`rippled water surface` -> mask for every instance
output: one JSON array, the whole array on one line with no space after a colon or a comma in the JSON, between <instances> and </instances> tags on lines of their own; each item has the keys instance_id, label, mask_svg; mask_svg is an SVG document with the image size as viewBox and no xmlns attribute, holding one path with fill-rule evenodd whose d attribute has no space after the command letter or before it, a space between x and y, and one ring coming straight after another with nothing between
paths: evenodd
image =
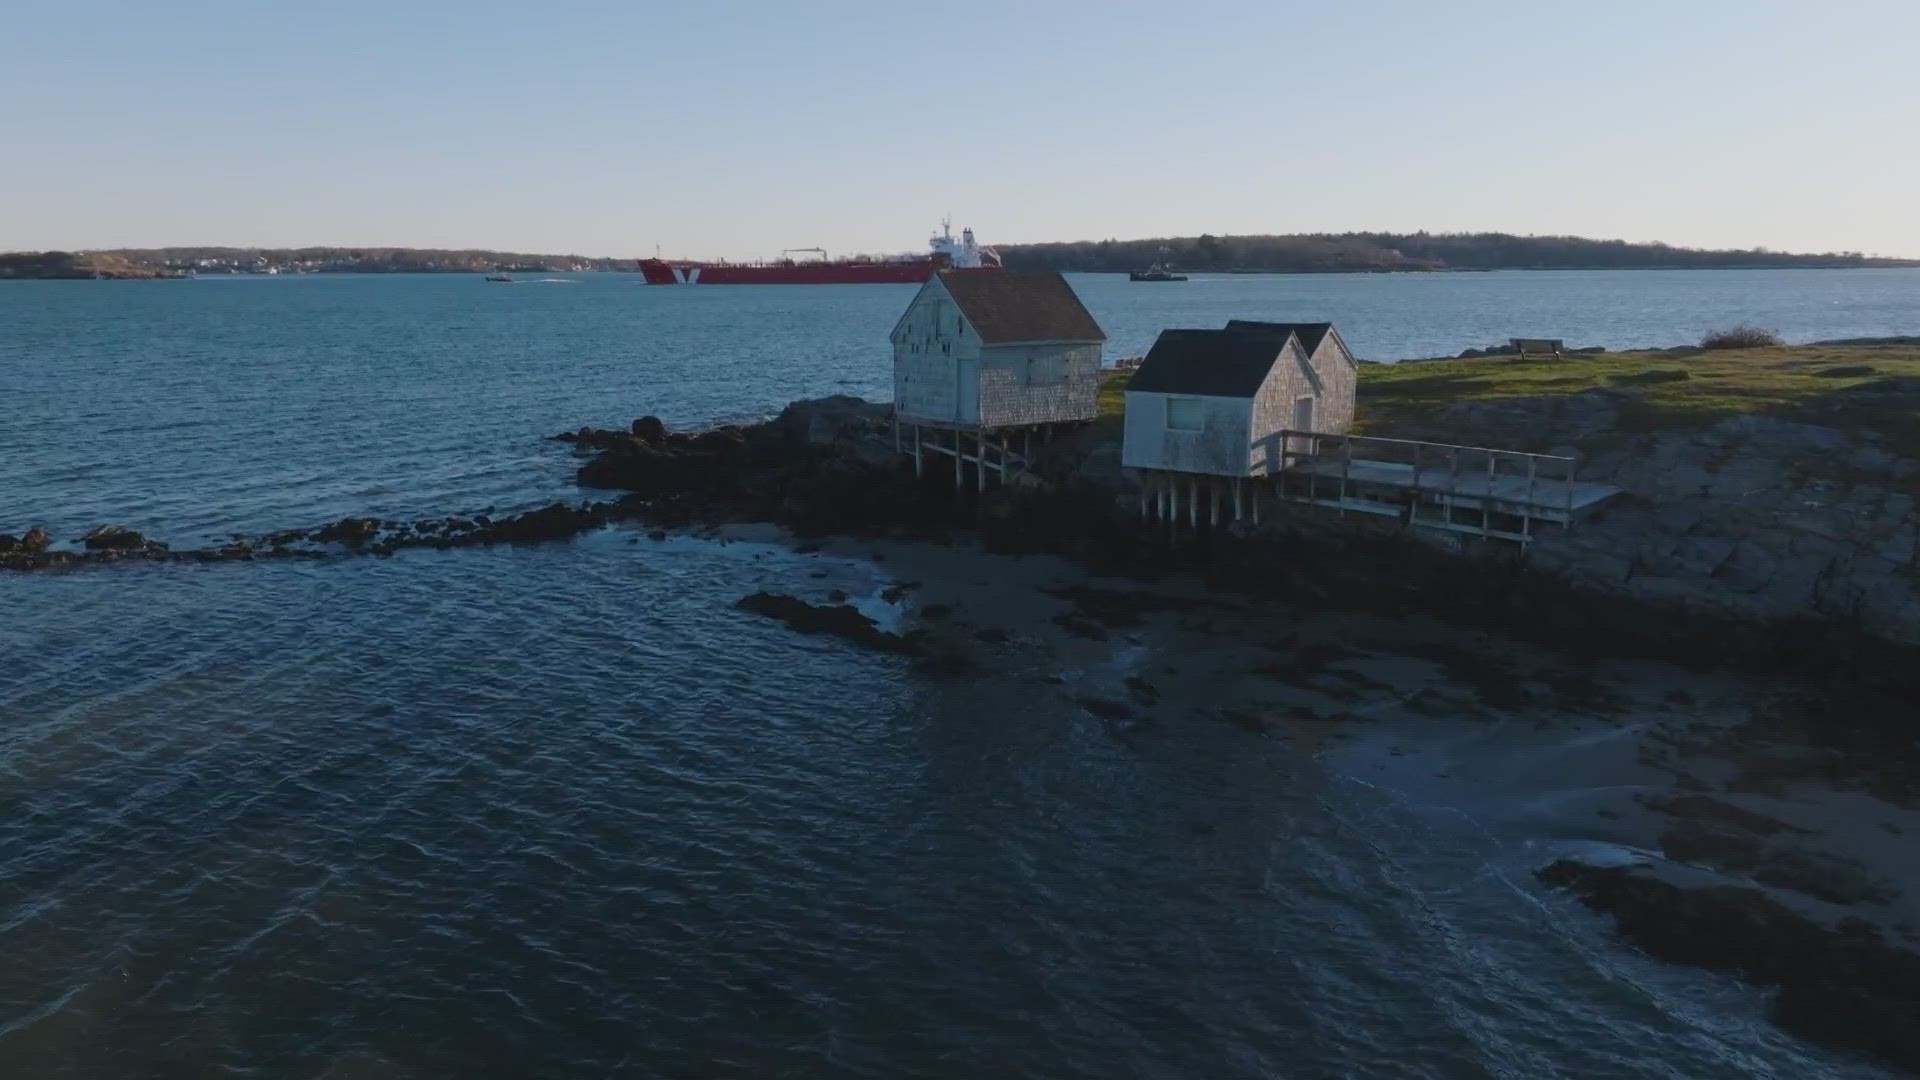
<instances>
[{"instance_id":1,"label":"rippled water surface","mask_svg":"<svg viewBox=\"0 0 1920 1080\"><path fill-rule=\"evenodd\" d=\"M1728 981L1636 958L1574 905L1530 887L1537 839L1347 775L1335 759L1212 723L1121 738L1054 694L910 678L898 660L787 632L730 607L753 588L871 591L885 566L769 544L647 540L618 528L565 545L430 552L312 564L152 566L0 578L0 1076L1341 1076L1868 1076L1871 1070L1799 1045L1763 1022L1763 998ZM44 520L64 539L110 519L177 541L363 513L418 516L571 497L572 455L542 435L652 410L679 424L762 413L795 396L884 390L884 335L910 289L652 290L611 279L493 288L467 278L336 278L137 283L0 283L0 532ZM1162 324L1206 325L1230 315L1330 314L1376 356L1455 349L1507 334L1516 310L1577 341L1661 344L1746 314L1800 337L1915 331L1912 274L1764 274L1201 280L1183 293L1096 279L1082 289L1125 352ZM1646 278L1699 283L1698 313Z\"/></svg>"}]
</instances>

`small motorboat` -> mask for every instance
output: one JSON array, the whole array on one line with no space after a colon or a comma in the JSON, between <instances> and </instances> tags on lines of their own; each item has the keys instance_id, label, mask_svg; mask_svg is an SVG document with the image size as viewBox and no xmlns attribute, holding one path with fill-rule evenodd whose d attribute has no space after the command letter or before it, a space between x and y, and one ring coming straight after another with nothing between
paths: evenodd
<instances>
[{"instance_id":1,"label":"small motorboat","mask_svg":"<svg viewBox=\"0 0 1920 1080\"><path fill-rule=\"evenodd\" d=\"M515 283L515 280L508 274L503 273L499 274L485 276L485 281L497 283Z\"/></svg>"}]
</instances>

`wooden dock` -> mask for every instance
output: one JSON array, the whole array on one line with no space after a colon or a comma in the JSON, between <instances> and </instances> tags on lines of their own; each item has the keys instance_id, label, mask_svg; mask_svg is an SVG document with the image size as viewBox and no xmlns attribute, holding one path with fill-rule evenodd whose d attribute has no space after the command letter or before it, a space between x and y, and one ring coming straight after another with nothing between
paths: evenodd
<instances>
[{"instance_id":1,"label":"wooden dock","mask_svg":"<svg viewBox=\"0 0 1920 1080\"><path fill-rule=\"evenodd\" d=\"M1401 519L1410 525L1528 543L1534 538L1536 522L1570 527L1583 512L1620 493L1616 486L1576 479L1578 458L1412 440L1286 431L1275 490L1280 500Z\"/></svg>"}]
</instances>

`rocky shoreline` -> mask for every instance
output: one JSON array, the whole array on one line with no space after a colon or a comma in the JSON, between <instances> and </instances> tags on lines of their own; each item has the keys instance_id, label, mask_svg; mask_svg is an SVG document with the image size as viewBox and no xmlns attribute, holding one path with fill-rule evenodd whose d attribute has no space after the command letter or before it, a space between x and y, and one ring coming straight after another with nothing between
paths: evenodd
<instances>
[{"instance_id":1,"label":"rocky shoreline","mask_svg":"<svg viewBox=\"0 0 1920 1080\"><path fill-rule=\"evenodd\" d=\"M1769 1009L1776 1023L1810 1041L1871 1053L1894 1066L1920 1075L1920 1041L1913 1038L1920 1015L1920 953L1890 945L1876 928L1860 919L1844 920L1836 927L1823 926L1754 888L1723 884L1680 885L1637 869L1558 860L1537 872L1543 883L1572 890L1589 908L1611 915L1619 932L1648 954L1666 961L1732 972L1748 982L1778 989Z\"/></svg>"},{"instance_id":2,"label":"rocky shoreline","mask_svg":"<svg viewBox=\"0 0 1920 1080\"><path fill-rule=\"evenodd\" d=\"M1652 662L1766 684L1745 723L1714 731L1694 752L1735 756L1773 786L1806 783L1866 793L1888 806L1920 808L1920 751L1906 705L1920 690L1920 650L1843 620L1812 614L1760 618L1587 587L1504 552L1463 556L1379 526L1301 515L1261 528L1169 532L1138 521L1110 430L1090 429L1049 446L1018 485L954 494L950 476L916 479L893 450L887 407L849 398L796 403L765 424L675 434L650 417L622 431L586 428L554 437L589 455L577 471L581 486L620 493L604 501L554 505L497 520L487 514L404 523L359 517L179 552L127 529L95 529L74 548L56 548L43 529L0 538L0 570L53 570L130 562L167 563L336 558L426 548L564 540L619 522L661 530L767 521L798 537L854 537L943 542L974 536L989 552L1053 554L1095 572L1147 583L1179 573L1205 583L1226 606L1272 607L1385 621L1415 616L1551 651L1572 663ZM1880 895L1835 893L1833 866L1765 847L1766 827L1735 812L1701 816L1672 809L1700 785L1683 773L1653 811L1675 819L1659 839L1665 863L1616 866L1557 860L1539 876L1617 918L1623 935L1658 958L1731 970L1758 984L1781 987L1775 1018L1801 1035L1920 1071L1900 1033L1920 1017L1920 958L1857 915L1822 921L1776 899L1782 889L1843 910ZM741 599L741 609L906 658L928 675L953 665L958 624L893 633L852 606L763 592ZM1148 591L1079 590L1059 595L1071 607L1051 620L1068 634L1092 639L1158 618L1206 621L1212 601L1173 613ZM1126 725L1161 692L1146 681L1083 702L1088 713ZM1510 675L1489 659L1453 659L1447 670L1493 698L1507 692ZM1226 721L1264 732L1271 722L1257 708L1211 703ZM1673 865L1697 875L1676 883Z\"/></svg>"}]
</instances>

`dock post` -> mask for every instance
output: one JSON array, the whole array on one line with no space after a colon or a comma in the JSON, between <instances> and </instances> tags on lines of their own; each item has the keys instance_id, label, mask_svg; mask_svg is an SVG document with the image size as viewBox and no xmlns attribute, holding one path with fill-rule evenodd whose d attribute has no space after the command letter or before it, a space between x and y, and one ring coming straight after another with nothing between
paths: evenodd
<instances>
[{"instance_id":1,"label":"dock post","mask_svg":"<svg viewBox=\"0 0 1920 1080\"><path fill-rule=\"evenodd\" d=\"M1233 495L1233 521L1238 524L1244 517L1242 490L1242 478L1237 476L1232 479Z\"/></svg>"},{"instance_id":2,"label":"dock post","mask_svg":"<svg viewBox=\"0 0 1920 1080\"><path fill-rule=\"evenodd\" d=\"M954 479L956 495L964 489L964 460L962 442L963 435L957 426L954 431L955 438L954 447Z\"/></svg>"},{"instance_id":3,"label":"dock post","mask_svg":"<svg viewBox=\"0 0 1920 1080\"><path fill-rule=\"evenodd\" d=\"M984 493L987 486L988 456L988 446L984 432L976 432L976 479L978 492Z\"/></svg>"},{"instance_id":4,"label":"dock post","mask_svg":"<svg viewBox=\"0 0 1920 1080\"><path fill-rule=\"evenodd\" d=\"M1197 529L1198 523L1198 483L1197 476L1189 479L1188 502L1190 527Z\"/></svg>"},{"instance_id":5,"label":"dock post","mask_svg":"<svg viewBox=\"0 0 1920 1080\"><path fill-rule=\"evenodd\" d=\"M1447 486L1448 493L1445 511L1445 523L1450 526L1454 523L1454 514L1459 501L1458 471L1459 457L1459 448L1455 447L1450 450L1449 459Z\"/></svg>"},{"instance_id":6,"label":"dock post","mask_svg":"<svg viewBox=\"0 0 1920 1080\"><path fill-rule=\"evenodd\" d=\"M1523 514L1522 530L1523 544L1530 540L1531 513L1535 503L1535 482L1539 457L1530 455L1528 459L1528 471L1525 508Z\"/></svg>"},{"instance_id":7,"label":"dock post","mask_svg":"<svg viewBox=\"0 0 1920 1080\"><path fill-rule=\"evenodd\" d=\"M913 450L916 478L924 477L923 438L919 425L912 425Z\"/></svg>"},{"instance_id":8,"label":"dock post","mask_svg":"<svg viewBox=\"0 0 1920 1080\"><path fill-rule=\"evenodd\" d=\"M1487 451L1487 489L1482 501L1483 514L1482 529L1483 538L1490 533L1490 516L1496 478L1496 464L1497 458L1495 452Z\"/></svg>"},{"instance_id":9,"label":"dock post","mask_svg":"<svg viewBox=\"0 0 1920 1080\"><path fill-rule=\"evenodd\" d=\"M1343 435L1343 456L1340 491L1340 517L1344 518L1349 490L1349 478L1352 459L1352 435Z\"/></svg>"},{"instance_id":10,"label":"dock post","mask_svg":"<svg viewBox=\"0 0 1920 1080\"><path fill-rule=\"evenodd\" d=\"M1567 459L1565 470L1566 496L1566 528L1570 530L1573 522L1574 506L1574 482L1578 455L1577 451Z\"/></svg>"},{"instance_id":11,"label":"dock post","mask_svg":"<svg viewBox=\"0 0 1920 1080\"><path fill-rule=\"evenodd\" d=\"M1410 526L1416 524L1419 514L1421 457L1421 444L1417 442L1414 444L1412 482L1410 491L1407 522Z\"/></svg>"}]
</instances>

